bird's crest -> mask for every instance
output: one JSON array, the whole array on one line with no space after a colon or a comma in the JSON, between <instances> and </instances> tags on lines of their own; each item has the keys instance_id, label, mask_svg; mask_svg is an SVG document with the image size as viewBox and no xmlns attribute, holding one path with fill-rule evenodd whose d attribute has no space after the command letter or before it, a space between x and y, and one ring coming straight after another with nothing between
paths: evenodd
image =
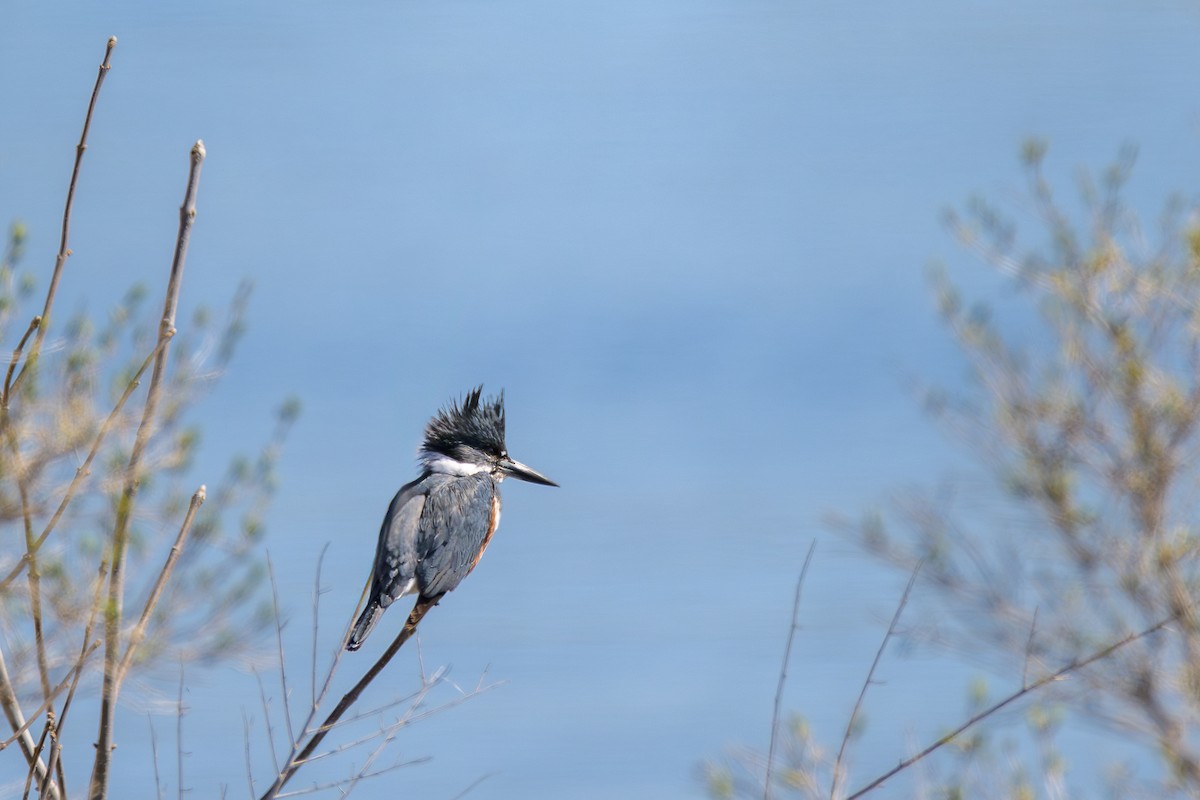
<instances>
[{"instance_id":1,"label":"bird's crest","mask_svg":"<svg viewBox=\"0 0 1200 800\"><path fill-rule=\"evenodd\" d=\"M493 397L483 398L481 385L468 392L461 402L452 401L430 420L425 429L424 450L456 457L458 449L464 446L498 456L505 451L505 423L503 399L503 392Z\"/></svg>"}]
</instances>

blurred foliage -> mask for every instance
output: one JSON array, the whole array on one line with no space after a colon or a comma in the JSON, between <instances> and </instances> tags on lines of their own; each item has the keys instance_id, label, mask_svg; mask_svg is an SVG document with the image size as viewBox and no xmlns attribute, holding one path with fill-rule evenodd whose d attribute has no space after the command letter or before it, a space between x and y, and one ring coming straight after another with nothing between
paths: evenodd
<instances>
[{"instance_id":1,"label":"blurred foliage","mask_svg":"<svg viewBox=\"0 0 1200 800\"><path fill-rule=\"evenodd\" d=\"M973 729L917 769L919 790L929 798L1066 798L1066 765L1054 742L1066 716L1113 738L1130 756L1157 753L1161 770L1135 783L1121 768L1104 777L1112 797L1200 797L1200 625L1195 606L1200 530L1200 213L1196 206L1172 200L1158 225L1147 229L1124 199L1135 153L1129 148L1102 174L1080 176L1077 202L1062 204L1045 172L1046 144L1032 140L1022 151L1027 190L1020 200L1000 206L979 198L946 217L951 231L1009 289L992 305L968 302L943 270L933 275L939 311L970 366L971 388L962 393L928 391L927 406L966 447L969 469L930 491L905 491L891 507L834 523L881 560L908 574L919 564L926 611L907 636L941 645L1029 683L1102 647L1167 619L1173 623L1059 682L1028 713L1025 734L1012 741L994 740L984 729ZM789 756L774 769L805 771L808 783L779 778L771 796L829 796L830 779L807 730L792 729ZM762 797L764 771L741 757L738 768L710 767L707 784L713 797ZM982 683L973 689L972 708L981 708L988 693Z\"/></svg>"},{"instance_id":2,"label":"blurred foliage","mask_svg":"<svg viewBox=\"0 0 1200 800\"><path fill-rule=\"evenodd\" d=\"M13 576L26 554L27 528L36 539L53 515L104 424L140 366L155 347L161 302L148 298L145 287L135 286L101 319L81 314L53 324L40 356L9 399L3 421L5 441L0 449L0 626L14 688L35 706L41 701L28 570ZM273 430L258 453L236 457L220 481L209 483L207 497L137 655L136 669L258 656L260 632L272 619L258 547L263 535L263 513L276 487L275 470L281 447L300 409L294 399L279 409ZM156 421L138 477L140 483L126 558L126 626L134 625L182 522L194 490L192 463L201 441L201 430L188 420L188 412L220 378L243 330L248 289L242 288L222 316L200 309L190 321L177 323ZM91 610L100 561L107 558L118 502L145 393L143 384L117 415L87 478L35 557L48 668L59 675L78 659L81 633ZM12 225L0 269L0 338L15 347L36 311L28 307L36 282L20 270L27 233L23 224ZM98 662L93 660L89 676L98 677Z\"/></svg>"}]
</instances>

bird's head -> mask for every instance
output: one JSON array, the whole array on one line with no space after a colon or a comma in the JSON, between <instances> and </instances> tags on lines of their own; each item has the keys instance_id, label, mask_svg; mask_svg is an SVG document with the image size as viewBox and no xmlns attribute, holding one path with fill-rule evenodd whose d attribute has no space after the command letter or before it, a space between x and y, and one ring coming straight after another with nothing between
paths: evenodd
<instances>
[{"instance_id":1,"label":"bird's head","mask_svg":"<svg viewBox=\"0 0 1200 800\"><path fill-rule=\"evenodd\" d=\"M505 423L503 393L489 398L482 398L482 385L469 392L461 402L452 402L437 413L426 426L425 437L420 453L421 462L429 471L460 475L469 475L487 471L499 480L509 476L530 482L551 486L558 485L534 470L510 458L505 445Z\"/></svg>"}]
</instances>

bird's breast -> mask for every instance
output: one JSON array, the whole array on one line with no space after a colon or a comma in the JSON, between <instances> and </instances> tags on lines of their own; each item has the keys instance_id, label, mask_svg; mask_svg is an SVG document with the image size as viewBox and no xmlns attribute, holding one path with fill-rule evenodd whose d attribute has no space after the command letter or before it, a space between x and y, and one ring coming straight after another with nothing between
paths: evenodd
<instances>
[{"instance_id":1,"label":"bird's breast","mask_svg":"<svg viewBox=\"0 0 1200 800\"><path fill-rule=\"evenodd\" d=\"M498 492L493 495L487 530L477 554L471 564L472 571L479 561L490 542L499 525L501 508L500 496Z\"/></svg>"}]
</instances>

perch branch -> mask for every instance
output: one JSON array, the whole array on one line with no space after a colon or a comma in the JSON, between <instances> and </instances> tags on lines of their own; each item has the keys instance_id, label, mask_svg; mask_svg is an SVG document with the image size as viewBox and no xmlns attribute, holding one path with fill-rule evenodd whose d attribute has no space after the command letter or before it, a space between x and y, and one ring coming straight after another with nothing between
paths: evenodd
<instances>
[{"instance_id":1,"label":"perch branch","mask_svg":"<svg viewBox=\"0 0 1200 800\"><path fill-rule=\"evenodd\" d=\"M311 756L334 725L355 702L366 688L379 674L414 633L423 618L440 601L441 595L418 599L403 628L388 648L331 712L319 728L312 732L305 746L299 753L290 756L283 770L277 775L275 780L259 800L273 800L298 769Z\"/></svg>"}]
</instances>

